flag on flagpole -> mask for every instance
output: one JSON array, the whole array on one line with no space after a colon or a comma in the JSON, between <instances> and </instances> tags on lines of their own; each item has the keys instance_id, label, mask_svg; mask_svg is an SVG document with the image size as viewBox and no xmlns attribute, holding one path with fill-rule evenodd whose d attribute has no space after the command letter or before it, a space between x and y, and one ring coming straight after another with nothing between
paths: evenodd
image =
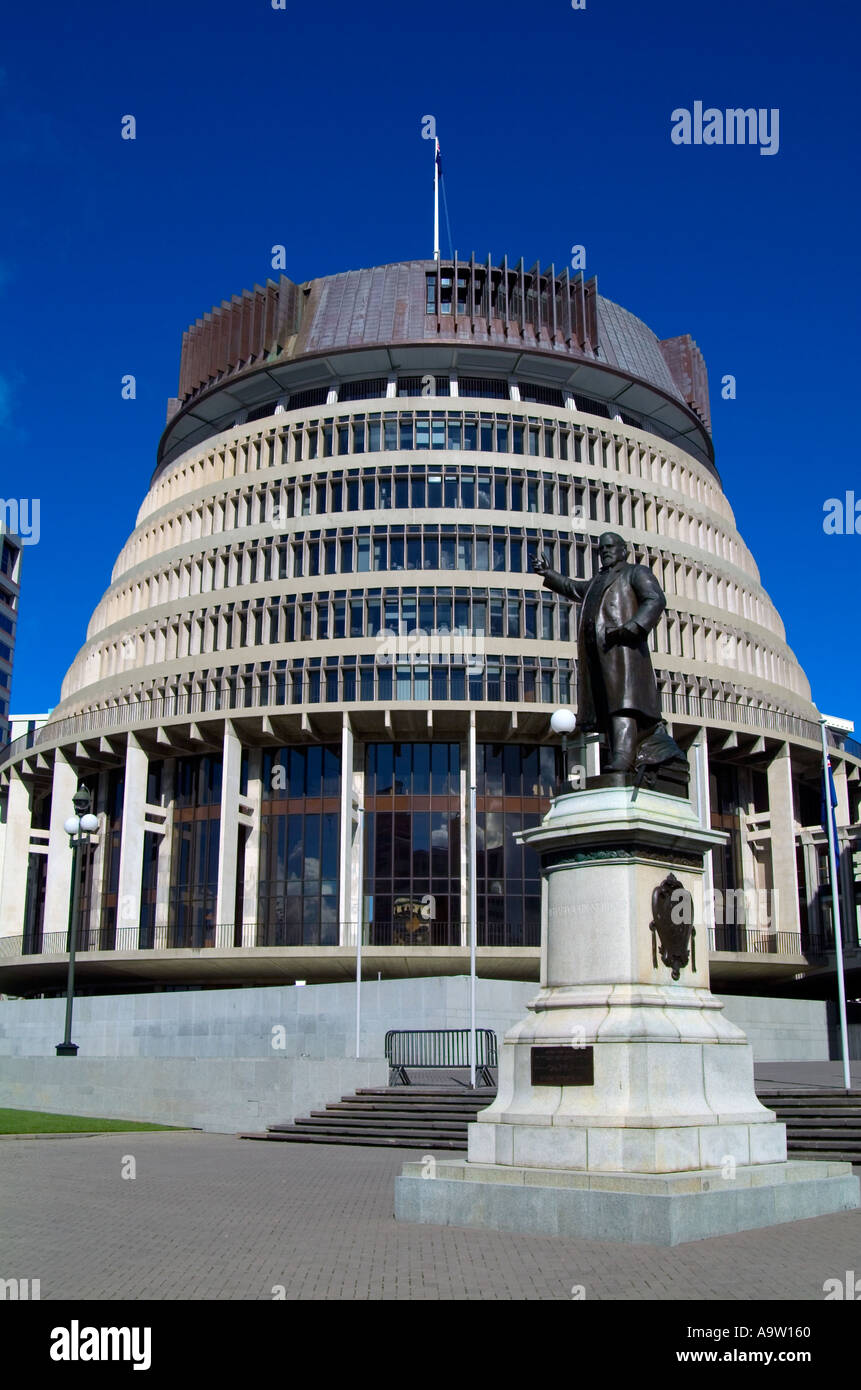
<instances>
[{"instance_id":1,"label":"flag on flagpole","mask_svg":"<svg viewBox=\"0 0 861 1390\"><path fill-rule=\"evenodd\" d=\"M835 849L835 859L839 867L839 846L835 808L837 807L838 801L830 759L828 757L823 779L821 806L821 824L827 835L829 830L827 816L830 808L831 824Z\"/></svg>"},{"instance_id":2,"label":"flag on flagpole","mask_svg":"<svg viewBox=\"0 0 861 1390\"><path fill-rule=\"evenodd\" d=\"M442 177L441 154L439 139L436 139L436 154L435 158L436 162L436 169L437 175L440 179Z\"/></svg>"}]
</instances>

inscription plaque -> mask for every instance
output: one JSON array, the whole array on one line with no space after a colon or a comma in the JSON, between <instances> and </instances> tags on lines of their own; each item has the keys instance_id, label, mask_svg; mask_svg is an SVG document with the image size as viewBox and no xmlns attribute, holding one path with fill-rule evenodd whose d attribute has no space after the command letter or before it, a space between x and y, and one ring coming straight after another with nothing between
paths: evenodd
<instances>
[{"instance_id":1,"label":"inscription plaque","mask_svg":"<svg viewBox=\"0 0 861 1390\"><path fill-rule=\"evenodd\" d=\"M594 1066L593 1047L553 1046L540 1045L531 1047L531 1081L533 1085L572 1086L594 1086Z\"/></svg>"}]
</instances>

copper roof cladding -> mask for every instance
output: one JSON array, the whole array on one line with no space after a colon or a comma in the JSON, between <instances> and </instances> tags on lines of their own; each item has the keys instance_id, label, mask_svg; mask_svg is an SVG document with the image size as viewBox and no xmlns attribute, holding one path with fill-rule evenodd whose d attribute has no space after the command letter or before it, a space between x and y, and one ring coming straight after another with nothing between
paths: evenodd
<instances>
[{"instance_id":1,"label":"copper roof cladding","mask_svg":"<svg viewBox=\"0 0 861 1390\"><path fill-rule=\"evenodd\" d=\"M710 433L707 371L700 351L689 336L661 341L638 317L597 293L597 280L555 272L554 267L526 270L522 260L513 266L506 258L497 266L471 258L467 261L411 261L340 273L297 285L285 276L225 301L194 323L183 335L178 396L169 406L169 423L210 390L269 366L361 347L435 343L500 347L615 368L657 388L664 396L687 407ZM458 275L466 278L465 311L453 297L450 313L441 313L441 278L450 274L456 297ZM435 313L427 310L427 275L437 274Z\"/></svg>"}]
</instances>

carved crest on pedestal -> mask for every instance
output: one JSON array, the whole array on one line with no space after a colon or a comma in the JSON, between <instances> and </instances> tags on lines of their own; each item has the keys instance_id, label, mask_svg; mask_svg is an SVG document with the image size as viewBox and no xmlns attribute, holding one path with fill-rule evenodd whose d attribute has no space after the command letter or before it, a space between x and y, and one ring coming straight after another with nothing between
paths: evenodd
<instances>
[{"instance_id":1,"label":"carved crest on pedestal","mask_svg":"<svg viewBox=\"0 0 861 1390\"><path fill-rule=\"evenodd\" d=\"M651 900L652 914L651 930L653 950L653 965L657 968L657 942L660 941L660 958L664 965L671 969L673 980L679 980L681 968L685 968L693 954L692 968L696 970L695 949L694 945L695 933L693 922L694 905L692 895L671 872L653 891Z\"/></svg>"}]
</instances>

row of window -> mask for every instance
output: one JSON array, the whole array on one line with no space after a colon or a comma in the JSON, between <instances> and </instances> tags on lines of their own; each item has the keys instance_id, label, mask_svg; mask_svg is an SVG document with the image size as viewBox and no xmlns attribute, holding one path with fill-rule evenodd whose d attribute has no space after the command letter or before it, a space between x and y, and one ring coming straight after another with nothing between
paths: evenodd
<instances>
[{"instance_id":1,"label":"row of window","mask_svg":"<svg viewBox=\"0 0 861 1390\"><path fill-rule=\"evenodd\" d=\"M499 415L489 412L399 410L395 411L359 413L339 419L306 422L294 429L282 437L282 463L390 451L455 450L518 454L572 462L603 463L609 442L593 431L585 432L558 421L549 422L516 414Z\"/></svg>"},{"instance_id":2,"label":"row of window","mask_svg":"<svg viewBox=\"0 0 861 1390\"><path fill-rule=\"evenodd\" d=\"M572 551L576 551L574 576L584 578L586 546L550 530L493 528L482 531L473 527L416 527L366 527L331 537L325 532L300 533L273 546L267 575L267 559L263 558L264 579L314 577L324 574L343 574L414 570L445 570L488 571L517 574L531 572L531 561L539 548L548 552L561 573L569 573Z\"/></svg>"},{"instance_id":3,"label":"row of window","mask_svg":"<svg viewBox=\"0 0 861 1390\"><path fill-rule=\"evenodd\" d=\"M585 514L584 500L589 488L572 480L547 473L520 473L501 468L449 467L445 470L404 465L370 472L358 470L339 470L315 479L311 476L282 484L280 500L274 488L273 502L281 519L303 516L395 509L478 509L568 515L573 504ZM252 494L236 500L235 525L253 525L255 513Z\"/></svg>"}]
</instances>

